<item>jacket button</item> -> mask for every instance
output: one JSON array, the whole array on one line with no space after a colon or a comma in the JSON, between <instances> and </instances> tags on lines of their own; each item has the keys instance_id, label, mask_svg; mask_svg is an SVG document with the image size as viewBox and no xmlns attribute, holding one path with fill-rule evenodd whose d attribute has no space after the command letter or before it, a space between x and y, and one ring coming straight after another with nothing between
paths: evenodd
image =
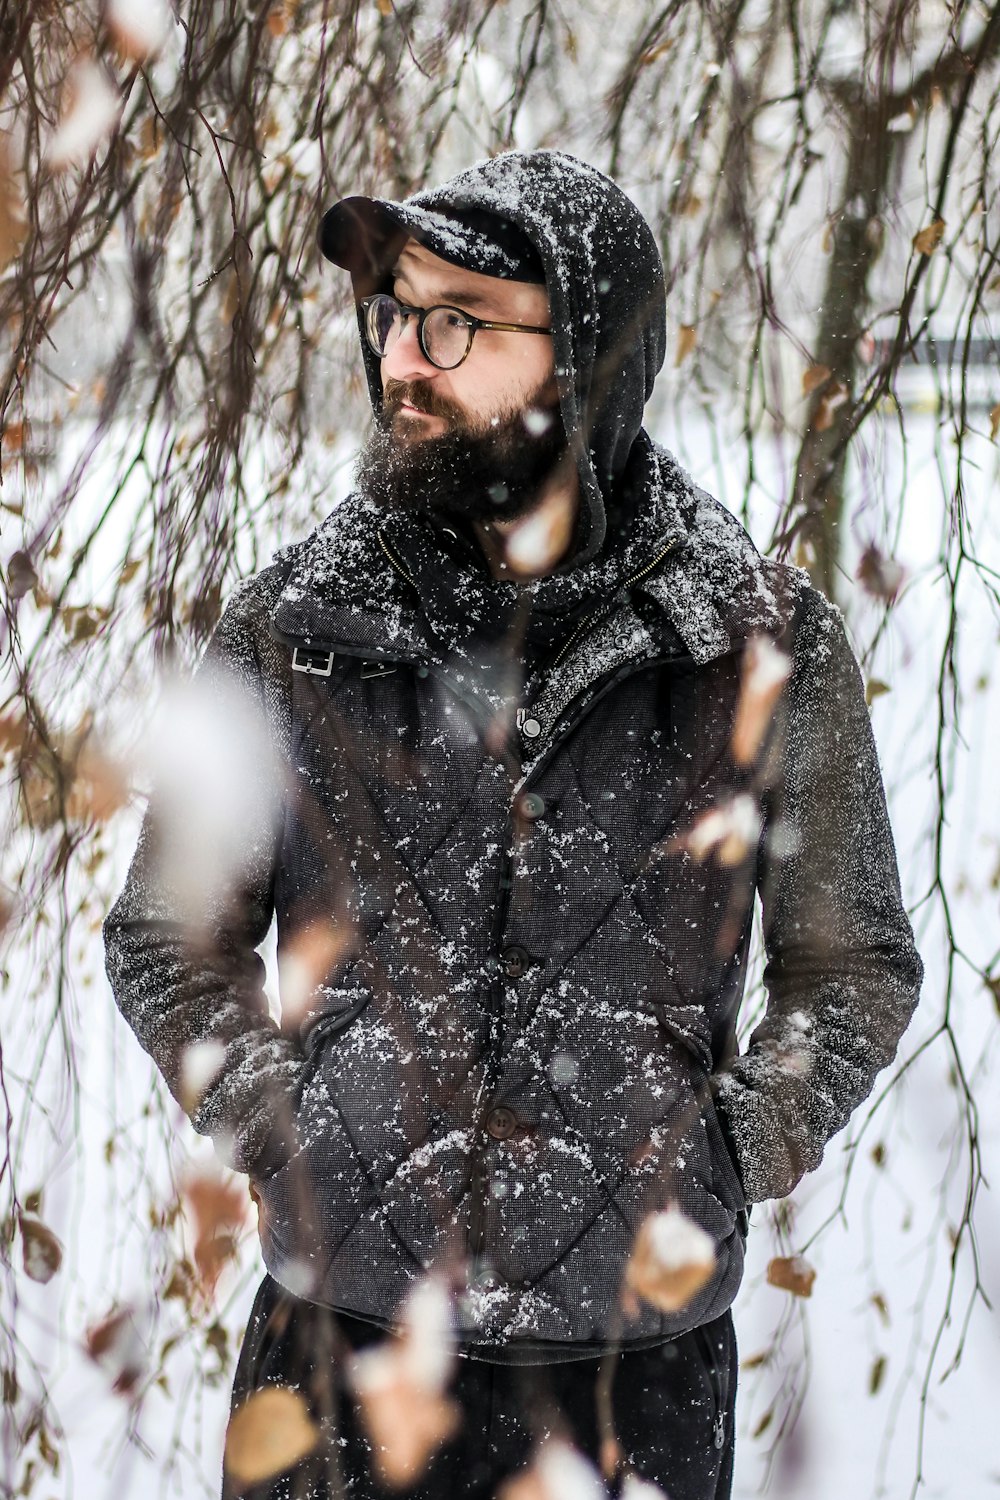
<instances>
[{"instance_id":1,"label":"jacket button","mask_svg":"<svg viewBox=\"0 0 1000 1500\"><path fill-rule=\"evenodd\" d=\"M545 811L545 801L537 792L530 792L523 795L519 801L519 812L525 819L533 821L541 818Z\"/></svg>"},{"instance_id":2,"label":"jacket button","mask_svg":"<svg viewBox=\"0 0 1000 1500\"><path fill-rule=\"evenodd\" d=\"M528 739L533 739L538 737L541 733L541 724L535 717L526 717L521 725L521 731L524 737Z\"/></svg>"},{"instance_id":3,"label":"jacket button","mask_svg":"<svg viewBox=\"0 0 1000 1500\"><path fill-rule=\"evenodd\" d=\"M490 1111L486 1118L486 1130L491 1137L497 1140L505 1140L512 1136L517 1128L517 1120L514 1112L505 1107L496 1107Z\"/></svg>"},{"instance_id":4,"label":"jacket button","mask_svg":"<svg viewBox=\"0 0 1000 1500\"><path fill-rule=\"evenodd\" d=\"M511 978L521 977L526 971L529 965L529 956L524 948L514 945L506 948L501 956L504 973Z\"/></svg>"}]
</instances>

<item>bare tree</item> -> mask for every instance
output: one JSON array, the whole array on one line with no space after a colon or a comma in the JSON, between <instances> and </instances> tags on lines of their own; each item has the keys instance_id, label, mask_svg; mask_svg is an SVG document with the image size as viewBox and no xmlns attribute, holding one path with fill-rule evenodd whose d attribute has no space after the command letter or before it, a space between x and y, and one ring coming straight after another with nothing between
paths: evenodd
<instances>
[{"instance_id":1,"label":"bare tree","mask_svg":"<svg viewBox=\"0 0 1000 1500\"><path fill-rule=\"evenodd\" d=\"M940 597L950 622L938 669L933 876L920 904L941 922L946 987L926 1047L943 1047L957 1082L967 1196L949 1248L953 1291L966 1255L981 1299L975 1206L983 1178L975 1071L952 1015L960 978L1000 995L1000 954L973 954L959 940L946 872L951 757L960 737L958 670L964 590L1000 597L969 520L965 482L969 438L1000 430L991 317L1000 293L995 155L1000 119L1000 7L966 0L712 0L697 6L636 0L609 33L606 8L590 1L302 0L80 3L0 0L0 508L5 586L0 747L7 772L5 938L22 1014L5 1018L0 1083L6 1105L2 1250L11 1308L1 1352L8 1448L23 1444L18 1494L59 1464L59 1426L18 1307L22 1263L49 1271L59 1260L39 1193L38 1166L66 1149L44 1129L48 1113L73 1123L87 1031L73 970L114 885L112 817L133 798L126 707L148 684L153 663L189 658L210 632L234 579L264 561L275 539L304 531L349 483L342 463L366 417L353 317L341 283L321 276L313 242L320 209L348 191L404 194L469 159L517 145L559 145L608 170L641 202L662 241L676 343L656 419L697 407L742 468L744 518L768 517L771 549L808 567L820 588L850 605L857 581L882 612L868 646L875 650L908 583L889 548L905 489L880 494L880 529L864 505L866 445L880 424L895 423L904 456L909 433L898 387L918 364L936 372L940 423L953 440L941 457ZM135 1191L147 1193L156 1244L149 1295L185 1308L185 1337L222 1354L226 1329L200 1296L194 1265L170 1249L181 1203L148 1175L111 1112L107 1155L130 1164L114 1177L108 1244ZM132 1390L153 1384L179 1333L171 1325ZM772 1220L779 1247L793 1248L793 1221L786 1206ZM148 1128L170 1133L165 1097L156 1094ZM121 1345L123 1324L100 1335Z\"/></svg>"}]
</instances>

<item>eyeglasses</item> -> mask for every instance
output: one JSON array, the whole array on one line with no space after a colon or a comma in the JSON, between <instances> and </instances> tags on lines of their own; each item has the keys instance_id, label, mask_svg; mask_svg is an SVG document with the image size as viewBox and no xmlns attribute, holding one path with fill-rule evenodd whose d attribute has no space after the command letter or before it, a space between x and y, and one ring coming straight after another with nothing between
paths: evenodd
<instances>
[{"instance_id":1,"label":"eyeglasses","mask_svg":"<svg viewBox=\"0 0 1000 1500\"><path fill-rule=\"evenodd\" d=\"M367 343L379 358L385 358L400 337L409 317L417 317L417 332L420 348L430 363L441 369L452 369L461 364L469 354L475 334L481 329L551 335L551 328L482 320L454 307L443 305L421 308L405 305L390 295L382 293L361 300Z\"/></svg>"}]
</instances>

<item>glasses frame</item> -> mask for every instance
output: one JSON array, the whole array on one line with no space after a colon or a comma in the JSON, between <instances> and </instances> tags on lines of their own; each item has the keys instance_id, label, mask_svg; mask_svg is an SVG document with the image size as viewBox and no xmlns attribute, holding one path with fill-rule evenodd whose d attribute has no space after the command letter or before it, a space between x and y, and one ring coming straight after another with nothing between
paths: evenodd
<instances>
[{"instance_id":1,"label":"glasses frame","mask_svg":"<svg viewBox=\"0 0 1000 1500\"><path fill-rule=\"evenodd\" d=\"M385 359L390 351L383 352L378 349L369 332L369 309L373 303L383 298L395 303L404 321L399 336L404 332L407 319L416 315L418 343L424 356L435 368L447 370L457 369L470 354L475 334L481 329L551 335L552 328L480 319L460 308L450 304L436 304L425 309L402 303L399 299L387 293L377 293L361 300L360 305L364 314L364 325L366 341L378 358ZM425 343L424 333L426 320L434 312L441 310L456 313L468 326L468 337L466 351L455 364L443 365L432 356Z\"/></svg>"}]
</instances>

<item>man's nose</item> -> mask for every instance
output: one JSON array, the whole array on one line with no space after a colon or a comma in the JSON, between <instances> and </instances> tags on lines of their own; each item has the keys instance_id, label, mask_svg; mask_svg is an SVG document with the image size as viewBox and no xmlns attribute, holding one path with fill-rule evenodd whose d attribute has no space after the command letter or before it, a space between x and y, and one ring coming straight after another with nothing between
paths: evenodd
<instances>
[{"instance_id":1,"label":"man's nose","mask_svg":"<svg viewBox=\"0 0 1000 1500\"><path fill-rule=\"evenodd\" d=\"M426 358L418 337L418 318L411 317L405 320L400 335L384 356L381 363L383 384L389 378L401 381L418 378L424 379L433 378L440 370Z\"/></svg>"}]
</instances>

